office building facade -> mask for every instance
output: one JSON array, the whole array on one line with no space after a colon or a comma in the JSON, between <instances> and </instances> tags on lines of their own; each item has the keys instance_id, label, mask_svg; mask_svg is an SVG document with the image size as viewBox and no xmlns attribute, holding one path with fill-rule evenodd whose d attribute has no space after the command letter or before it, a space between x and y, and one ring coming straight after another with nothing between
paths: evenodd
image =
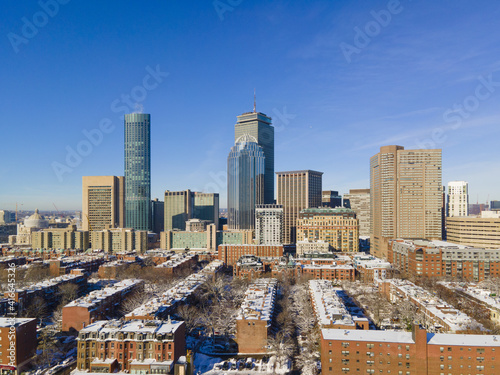
<instances>
[{"instance_id":1,"label":"office building facade","mask_svg":"<svg viewBox=\"0 0 500 375\"><path fill-rule=\"evenodd\" d=\"M275 245L279 245L283 244L284 236L284 214L282 205L266 204L264 205L257 205L255 211L255 238L256 244Z\"/></svg>"},{"instance_id":2,"label":"office building facade","mask_svg":"<svg viewBox=\"0 0 500 375\"><path fill-rule=\"evenodd\" d=\"M228 159L228 228L234 230L253 230L255 227L255 206L264 203L264 187L265 159L263 148L259 146L255 137L246 134L237 139L236 144L231 149Z\"/></svg>"},{"instance_id":3,"label":"office building facade","mask_svg":"<svg viewBox=\"0 0 500 375\"><path fill-rule=\"evenodd\" d=\"M270 204L274 203L274 128L271 124L271 118L260 112L256 112L254 107L254 112L245 113L237 117L237 122L235 126L235 143L242 135L249 135L255 138L256 142L262 149L265 157L264 176L264 196L262 204Z\"/></svg>"},{"instance_id":4,"label":"office building facade","mask_svg":"<svg viewBox=\"0 0 500 375\"><path fill-rule=\"evenodd\" d=\"M446 219L447 235L447 240L453 243L484 248L487 249L500 249L500 218L490 217L450 217Z\"/></svg>"},{"instance_id":5,"label":"office building facade","mask_svg":"<svg viewBox=\"0 0 500 375\"><path fill-rule=\"evenodd\" d=\"M388 246L388 241L395 238L409 238L442 239L442 213L441 150L406 150L401 146L383 146L378 154L374 155L370 160L370 189L371 195L370 210L371 224L370 242L373 255L382 258L387 258Z\"/></svg>"},{"instance_id":6,"label":"office building facade","mask_svg":"<svg viewBox=\"0 0 500 375\"><path fill-rule=\"evenodd\" d=\"M296 223L297 231L297 241L302 242L307 240L316 241L327 242L332 250L342 252L359 252L359 223L353 210L342 208L310 208L300 212Z\"/></svg>"},{"instance_id":7,"label":"office building facade","mask_svg":"<svg viewBox=\"0 0 500 375\"><path fill-rule=\"evenodd\" d=\"M359 222L359 236L370 236L370 189L351 189L348 194L344 194L344 198L343 207L352 209L356 214L356 216Z\"/></svg>"},{"instance_id":8,"label":"office building facade","mask_svg":"<svg viewBox=\"0 0 500 375\"><path fill-rule=\"evenodd\" d=\"M123 176L82 176L82 228L84 231L95 230L102 230L109 227L123 227L125 220L125 180Z\"/></svg>"},{"instance_id":9,"label":"office building facade","mask_svg":"<svg viewBox=\"0 0 500 375\"><path fill-rule=\"evenodd\" d=\"M150 115L139 113L125 114L125 220L125 226L137 230L151 230L151 152L150 129Z\"/></svg>"},{"instance_id":10,"label":"office building facade","mask_svg":"<svg viewBox=\"0 0 500 375\"><path fill-rule=\"evenodd\" d=\"M151 201L151 207L152 231L157 234L160 234L163 230L164 232L164 214L165 212L164 207L164 203L163 201L159 201L157 197Z\"/></svg>"},{"instance_id":11,"label":"office building facade","mask_svg":"<svg viewBox=\"0 0 500 375\"><path fill-rule=\"evenodd\" d=\"M447 217L461 217L469 215L469 206L468 183L465 181L452 181L448 183L447 207Z\"/></svg>"},{"instance_id":12,"label":"office building facade","mask_svg":"<svg viewBox=\"0 0 500 375\"><path fill-rule=\"evenodd\" d=\"M295 243L296 239L296 221L301 210L312 207L320 207L322 203L322 176L323 172L319 172L310 170L295 171L277 172L277 204L282 205L284 212L284 243L287 244Z\"/></svg>"},{"instance_id":13,"label":"office building facade","mask_svg":"<svg viewBox=\"0 0 500 375\"><path fill-rule=\"evenodd\" d=\"M196 219L210 221L218 227L219 221L219 193L211 193L193 192L188 189L183 191L165 191L164 220L164 230L186 230L186 222L191 219Z\"/></svg>"},{"instance_id":14,"label":"office building facade","mask_svg":"<svg viewBox=\"0 0 500 375\"><path fill-rule=\"evenodd\" d=\"M322 206L324 207L328 207L332 208L341 207L342 205L342 197L337 191L329 190L325 190L327 191L322 191Z\"/></svg>"}]
</instances>

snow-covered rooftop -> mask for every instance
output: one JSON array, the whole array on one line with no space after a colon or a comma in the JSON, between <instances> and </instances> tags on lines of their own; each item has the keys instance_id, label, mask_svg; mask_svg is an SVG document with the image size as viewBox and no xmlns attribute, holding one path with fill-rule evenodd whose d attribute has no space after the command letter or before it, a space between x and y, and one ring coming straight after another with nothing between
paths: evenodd
<instances>
[{"instance_id":1,"label":"snow-covered rooftop","mask_svg":"<svg viewBox=\"0 0 500 375\"><path fill-rule=\"evenodd\" d=\"M61 283L72 280L84 277L82 275L70 274L65 275L59 276L54 278L42 281L28 286L23 288L16 289L16 292L28 291L27 292L38 290L43 290L52 287L56 286Z\"/></svg>"},{"instance_id":2,"label":"snow-covered rooftop","mask_svg":"<svg viewBox=\"0 0 500 375\"><path fill-rule=\"evenodd\" d=\"M500 298L497 293L492 292L491 290L485 287L480 286L480 284L469 282L466 283L462 282L440 282L438 283L450 289L455 289L476 299L480 301L486 305L490 308L500 311Z\"/></svg>"},{"instance_id":3,"label":"snow-covered rooftop","mask_svg":"<svg viewBox=\"0 0 500 375\"><path fill-rule=\"evenodd\" d=\"M122 293L131 289L139 285L145 283L139 279L127 279L122 281L111 286L109 286L101 290L96 290L91 292L86 296L77 299L64 306L65 308L77 306L81 307L85 307L90 310L96 307L104 301L114 295Z\"/></svg>"},{"instance_id":4,"label":"snow-covered rooftop","mask_svg":"<svg viewBox=\"0 0 500 375\"><path fill-rule=\"evenodd\" d=\"M320 326L335 325L350 325L355 326L353 319L339 296L338 296L337 291L342 289L332 287L332 282L327 280L309 280L309 290L311 295L313 307L316 314L317 319Z\"/></svg>"},{"instance_id":5,"label":"snow-covered rooftop","mask_svg":"<svg viewBox=\"0 0 500 375\"><path fill-rule=\"evenodd\" d=\"M12 318L0 317L0 327L4 328L5 327L10 327L14 325L16 327L27 323L35 319L33 318Z\"/></svg>"},{"instance_id":6,"label":"snow-covered rooftop","mask_svg":"<svg viewBox=\"0 0 500 375\"><path fill-rule=\"evenodd\" d=\"M431 293L407 280L391 279L389 281L395 289L393 292L392 299L394 303L398 298L409 299L417 302L420 307L426 310L426 315L433 319L433 316L449 326L451 332L462 331L473 327L482 329L484 327L466 314L455 308Z\"/></svg>"},{"instance_id":7,"label":"snow-covered rooftop","mask_svg":"<svg viewBox=\"0 0 500 375\"><path fill-rule=\"evenodd\" d=\"M160 268L174 268L179 266L189 261L195 257L196 255L197 254L191 252L189 253L181 253L173 255L170 259L161 264L155 267Z\"/></svg>"},{"instance_id":8,"label":"snow-covered rooftop","mask_svg":"<svg viewBox=\"0 0 500 375\"><path fill-rule=\"evenodd\" d=\"M212 273L217 272L223 265L222 261L215 260L210 263L199 272L191 275L178 283L173 287L158 297L153 298L126 315L129 319L135 316L155 316L162 313L166 310L173 308L179 303L184 301L197 289L208 280L212 277Z\"/></svg>"},{"instance_id":9,"label":"snow-covered rooftop","mask_svg":"<svg viewBox=\"0 0 500 375\"><path fill-rule=\"evenodd\" d=\"M170 320L166 321L152 320L145 321L141 320L131 320L127 321L115 320L100 320L102 321L97 321L80 330L78 339L85 339L89 333L106 334L112 334L121 333L147 334L149 333L157 335L172 334L185 322L181 321Z\"/></svg>"},{"instance_id":10,"label":"snow-covered rooftop","mask_svg":"<svg viewBox=\"0 0 500 375\"><path fill-rule=\"evenodd\" d=\"M372 342L398 343L407 344L414 344L415 342L412 337L412 332L394 331L372 330L353 330L331 329L322 329L321 331L322 335L325 340L336 340Z\"/></svg>"},{"instance_id":11,"label":"snow-covered rooftop","mask_svg":"<svg viewBox=\"0 0 500 375\"><path fill-rule=\"evenodd\" d=\"M277 289L277 279L268 278L270 279L263 278L257 280L252 284L249 287L245 293L245 298L240 307L237 318L239 320L262 320L270 322L274 311L275 298Z\"/></svg>"}]
</instances>

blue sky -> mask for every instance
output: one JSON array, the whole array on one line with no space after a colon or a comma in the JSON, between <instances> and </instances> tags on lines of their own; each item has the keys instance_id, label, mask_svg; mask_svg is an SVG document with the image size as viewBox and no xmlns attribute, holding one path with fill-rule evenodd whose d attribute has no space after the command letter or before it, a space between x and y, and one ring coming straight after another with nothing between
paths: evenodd
<instances>
[{"instance_id":1,"label":"blue sky","mask_svg":"<svg viewBox=\"0 0 500 375\"><path fill-rule=\"evenodd\" d=\"M272 117L276 130L275 170L313 169L324 172L323 187L345 193L351 188L369 188L369 159L382 145L398 144L408 148L443 148L443 183L453 180L468 180L472 200L500 199L500 165L500 63L499 2L491 0L397 1L314 1L310 2L230 0L185 2L176 0L128 1L58 0L26 1L2 1L2 23L0 27L0 108L1 118L0 209L15 209L15 202L23 203L23 209L52 209L54 202L60 210L81 209L81 177L87 175L123 175L123 112L141 110L152 115L152 197L162 198L164 190L219 191L225 208L227 155L233 143L236 116L252 109L254 87L257 91L257 109ZM89 150L84 131L94 134L94 144ZM79 150L83 155L66 161L69 150ZM101 125L106 126L101 138L91 131Z\"/></svg>"}]
</instances>

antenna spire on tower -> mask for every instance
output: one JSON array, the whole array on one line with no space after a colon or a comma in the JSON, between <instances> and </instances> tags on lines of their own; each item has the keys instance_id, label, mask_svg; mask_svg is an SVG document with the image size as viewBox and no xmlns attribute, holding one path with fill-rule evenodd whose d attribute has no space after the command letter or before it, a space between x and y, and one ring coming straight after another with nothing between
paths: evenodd
<instances>
[{"instance_id":1,"label":"antenna spire on tower","mask_svg":"<svg viewBox=\"0 0 500 375\"><path fill-rule=\"evenodd\" d=\"M254 103L253 112L256 113L256 90L254 87Z\"/></svg>"}]
</instances>

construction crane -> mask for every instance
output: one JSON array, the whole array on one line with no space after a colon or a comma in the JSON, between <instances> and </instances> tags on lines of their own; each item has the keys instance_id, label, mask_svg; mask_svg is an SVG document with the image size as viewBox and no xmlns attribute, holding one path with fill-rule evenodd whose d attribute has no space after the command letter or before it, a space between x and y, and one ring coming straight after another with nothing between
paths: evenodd
<instances>
[{"instance_id":1,"label":"construction crane","mask_svg":"<svg viewBox=\"0 0 500 375\"><path fill-rule=\"evenodd\" d=\"M89 218L87 214L83 213L83 215L85 215L87 219L89 230L89 231L93 231Z\"/></svg>"},{"instance_id":2,"label":"construction crane","mask_svg":"<svg viewBox=\"0 0 500 375\"><path fill-rule=\"evenodd\" d=\"M55 204L54 202L53 204L57 212L61 218L65 218L63 216L58 209Z\"/></svg>"}]
</instances>

